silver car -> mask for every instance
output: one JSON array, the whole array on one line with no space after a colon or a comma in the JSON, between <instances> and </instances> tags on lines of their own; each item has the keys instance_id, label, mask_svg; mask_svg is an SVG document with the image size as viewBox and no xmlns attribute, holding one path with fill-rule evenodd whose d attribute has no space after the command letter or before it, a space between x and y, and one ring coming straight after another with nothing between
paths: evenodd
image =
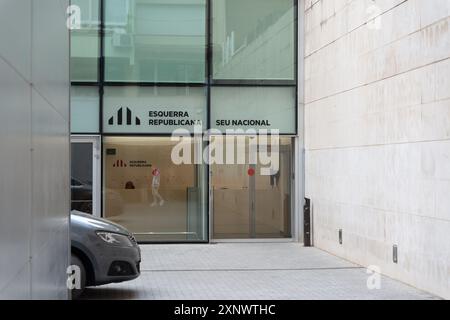
<instances>
[{"instance_id":1,"label":"silver car","mask_svg":"<svg viewBox=\"0 0 450 320\"><path fill-rule=\"evenodd\" d=\"M110 283L127 281L137 278L140 274L140 270L141 254L140 249L133 235L123 227L104 219L94 217L90 215L77 211L71 211L71 254L72 265L77 265L80 269L81 279L81 288L72 290L72 298L78 298L86 286L95 286Z\"/></svg>"}]
</instances>

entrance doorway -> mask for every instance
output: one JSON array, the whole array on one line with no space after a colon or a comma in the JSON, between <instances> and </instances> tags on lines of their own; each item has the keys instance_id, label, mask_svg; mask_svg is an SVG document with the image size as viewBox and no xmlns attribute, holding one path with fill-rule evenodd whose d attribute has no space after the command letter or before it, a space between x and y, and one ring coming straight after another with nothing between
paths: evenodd
<instances>
[{"instance_id":1,"label":"entrance doorway","mask_svg":"<svg viewBox=\"0 0 450 320\"><path fill-rule=\"evenodd\" d=\"M261 169L268 167L261 164L259 158L256 164L214 164L210 166L212 197L213 220L212 224L213 232L213 239L279 239L292 237L291 223L292 209L292 159L293 155L292 144L292 138L282 137L279 142L279 169L268 175L261 175ZM240 143L245 143L245 148L248 160L249 144L249 139L247 138Z\"/></svg>"},{"instance_id":2,"label":"entrance doorway","mask_svg":"<svg viewBox=\"0 0 450 320\"><path fill-rule=\"evenodd\" d=\"M96 216L100 217L100 161L100 145L98 136L71 136L71 210L76 210Z\"/></svg>"}]
</instances>

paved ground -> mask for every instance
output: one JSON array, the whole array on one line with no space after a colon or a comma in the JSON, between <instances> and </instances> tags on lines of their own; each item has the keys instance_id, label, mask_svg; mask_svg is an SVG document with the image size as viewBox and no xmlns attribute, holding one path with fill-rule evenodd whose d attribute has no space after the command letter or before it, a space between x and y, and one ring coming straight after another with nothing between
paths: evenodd
<instances>
[{"instance_id":1,"label":"paved ground","mask_svg":"<svg viewBox=\"0 0 450 320\"><path fill-rule=\"evenodd\" d=\"M386 277L381 277L381 289L369 290L366 285L368 276L365 269L314 248L306 248L294 243L262 243L256 244L244 243L197 245L150 245L142 246L142 275L134 281L87 289L84 295L84 299L165 299L169 300L188 299L206 300L211 299L372 299L433 299L433 296Z\"/></svg>"}]
</instances>

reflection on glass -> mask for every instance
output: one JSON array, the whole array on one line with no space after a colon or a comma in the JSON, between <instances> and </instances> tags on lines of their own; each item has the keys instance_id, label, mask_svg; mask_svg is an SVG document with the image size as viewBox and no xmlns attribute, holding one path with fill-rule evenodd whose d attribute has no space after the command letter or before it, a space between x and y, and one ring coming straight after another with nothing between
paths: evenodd
<instances>
[{"instance_id":1,"label":"reflection on glass","mask_svg":"<svg viewBox=\"0 0 450 320\"><path fill-rule=\"evenodd\" d=\"M190 82L201 83L205 81L206 22L205 18L206 6L206 0L178 0L174 1L144 0L135 1L127 0L106 0L105 5L105 80L109 81L144 82Z\"/></svg>"},{"instance_id":2,"label":"reflection on glass","mask_svg":"<svg viewBox=\"0 0 450 320\"><path fill-rule=\"evenodd\" d=\"M132 137L106 137L104 141L104 217L125 226L141 241L200 241L206 239L206 219L205 202L206 174L202 165L188 164L174 164L171 156L173 147L178 143L169 138L159 137L148 137L144 138ZM195 147L193 139L187 138L187 148L194 152L200 146Z\"/></svg>"},{"instance_id":3,"label":"reflection on glass","mask_svg":"<svg viewBox=\"0 0 450 320\"><path fill-rule=\"evenodd\" d=\"M85 213L92 214L92 189L93 167L93 148L92 143L71 143L71 210L77 210Z\"/></svg>"},{"instance_id":4,"label":"reflection on glass","mask_svg":"<svg viewBox=\"0 0 450 320\"><path fill-rule=\"evenodd\" d=\"M295 53L294 24L295 26L294 5L294 0L214 0L212 4L213 56L213 79L220 79L249 80L253 79L270 80L294 80Z\"/></svg>"},{"instance_id":5,"label":"reflection on glass","mask_svg":"<svg viewBox=\"0 0 450 320\"><path fill-rule=\"evenodd\" d=\"M290 180L292 152L291 138L279 138L279 170L274 170L271 175L261 175L260 169L268 165L254 164L249 164L249 138L235 139L235 158L239 149L245 150L247 163L230 165L212 164L213 212L213 231L215 239L275 238L291 238L291 184ZM271 153L271 144L267 150ZM226 158L226 148L224 158Z\"/></svg>"},{"instance_id":6,"label":"reflection on glass","mask_svg":"<svg viewBox=\"0 0 450 320\"><path fill-rule=\"evenodd\" d=\"M279 147L279 170L274 172L270 175L259 175L260 170L263 166L259 163L255 166L254 185L254 206L255 210L254 223L254 228L255 236L259 238L287 238L291 237L291 178L292 147L291 138L280 138Z\"/></svg>"},{"instance_id":7,"label":"reflection on glass","mask_svg":"<svg viewBox=\"0 0 450 320\"><path fill-rule=\"evenodd\" d=\"M70 76L72 81L79 81L92 82L97 81L98 75L99 42L99 0L71 0L71 4L80 7L81 29L71 29L71 43Z\"/></svg>"},{"instance_id":8,"label":"reflection on glass","mask_svg":"<svg viewBox=\"0 0 450 320\"><path fill-rule=\"evenodd\" d=\"M97 133L99 130L99 96L97 87L88 87L72 86L71 91L71 133Z\"/></svg>"}]
</instances>

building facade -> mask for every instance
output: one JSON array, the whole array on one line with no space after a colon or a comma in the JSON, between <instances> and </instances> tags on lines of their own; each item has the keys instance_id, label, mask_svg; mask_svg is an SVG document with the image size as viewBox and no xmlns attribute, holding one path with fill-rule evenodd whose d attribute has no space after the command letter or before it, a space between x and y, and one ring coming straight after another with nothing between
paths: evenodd
<instances>
[{"instance_id":1,"label":"building facade","mask_svg":"<svg viewBox=\"0 0 450 320\"><path fill-rule=\"evenodd\" d=\"M72 208L116 221L130 229L141 242L207 242L211 240L260 239L296 240L300 235L300 191L296 181L300 159L298 134L300 129L298 105L298 46L297 1L289 0L74 0L72 10L81 19L71 34L71 67L72 97L71 120L72 142ZM268 141L266 149L270 164L260 154L265 137ZM184 157L182 162L173 158L178 155ZM182 138L174 139L174 131ZM269 167L270 173L262 174Z\"/></svg>"}]
</instances>

